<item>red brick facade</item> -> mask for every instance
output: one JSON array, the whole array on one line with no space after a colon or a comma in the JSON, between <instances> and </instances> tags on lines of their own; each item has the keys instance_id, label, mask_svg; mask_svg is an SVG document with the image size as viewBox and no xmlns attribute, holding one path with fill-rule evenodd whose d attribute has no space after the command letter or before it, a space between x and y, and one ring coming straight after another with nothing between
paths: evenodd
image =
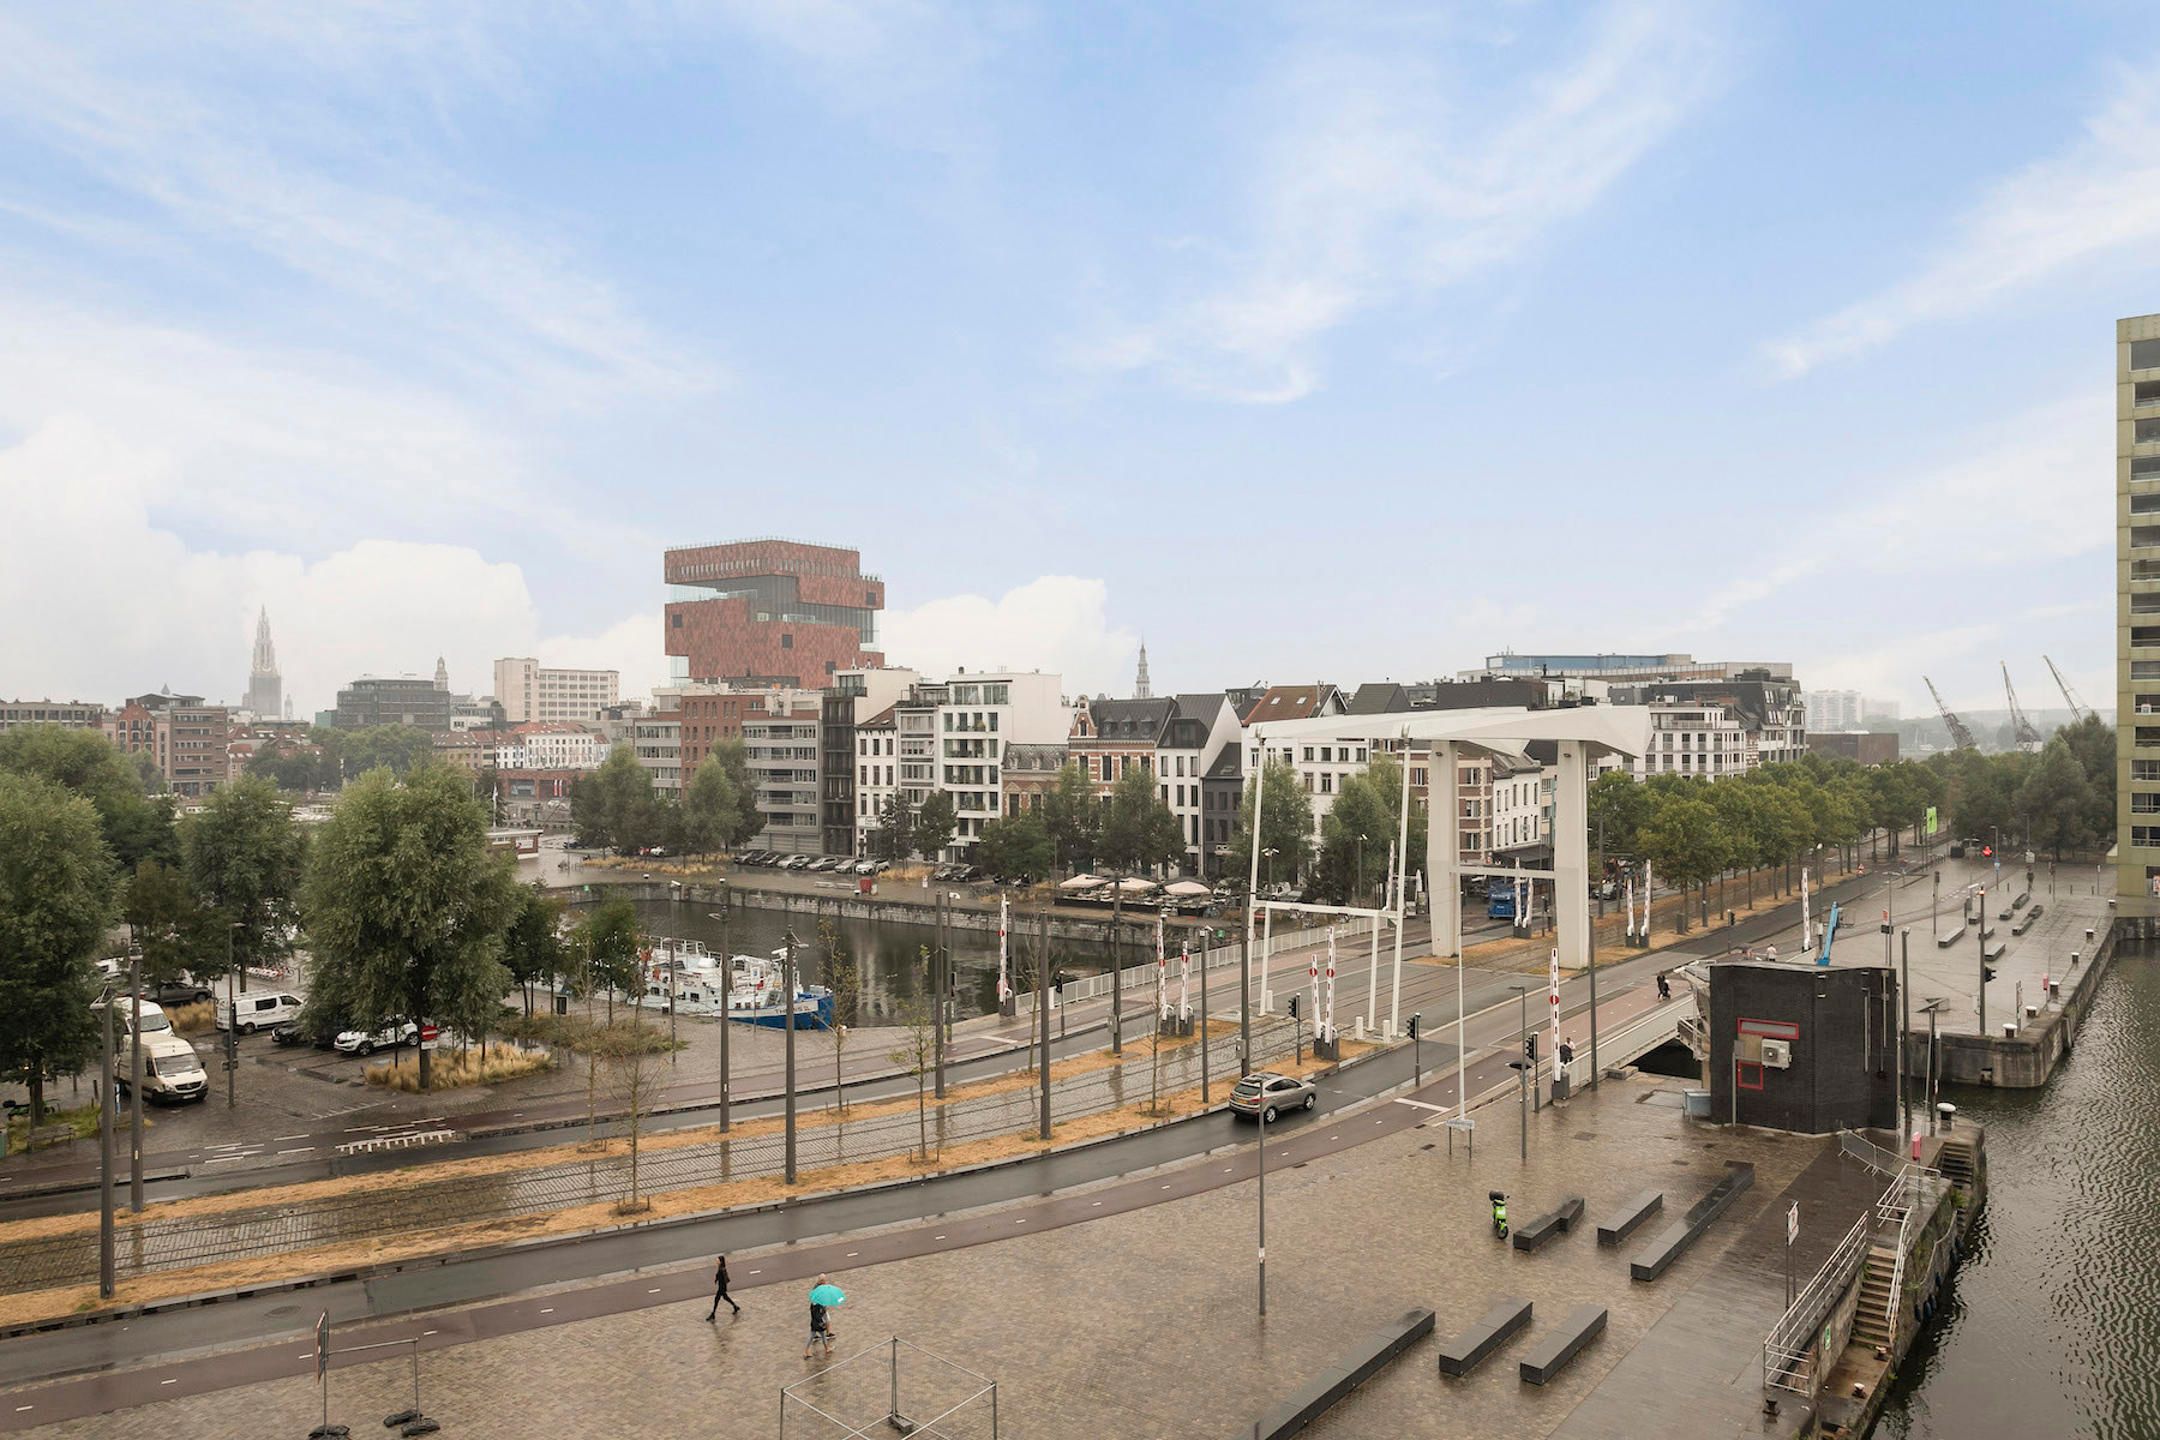
<instances>
[{"instance_id":1,"label":"red brick facade","mask_svg":"<svg viewBox=\"0 0 2160 1440\"><path fill-rule=\"evenodd\" d=\"M787 595L794 614L782 619L773 600L734 595L706 600L675 601L666 605L665 654L684 658L692 681L778 683L818 688L838 670L881 667L883 654L863 648L860 630L841 616L812 618L815 610L842 610L870 615L883 609L885 594L882 580L861 574L858 551L772 539L668 550L663 561L666 583L727 589L759 588L770 596Z\"/></svg>"}]
</instances>

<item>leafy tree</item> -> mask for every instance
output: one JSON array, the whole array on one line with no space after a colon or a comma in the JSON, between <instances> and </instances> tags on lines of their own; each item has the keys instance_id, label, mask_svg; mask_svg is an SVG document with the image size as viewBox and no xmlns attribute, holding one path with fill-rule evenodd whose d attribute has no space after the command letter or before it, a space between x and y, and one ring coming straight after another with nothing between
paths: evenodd
<instances>
[{"instance_id":1,"label":"leafy tree","mask_svg":"<svg viewBox=\"0 0 2160 1440\"><path fill-rule=\"evenodd\" d=\"M418 727L395 724L385 724L334 732L342 779L350 780L377 768L388 768L395 775L402 778L432 758L434 751L432 733Z\"/></svg>"},{"instance_id":2,"label":"leafy tree","mask_svg":"<svg viewBox=\"0 0 2160 1440\"><path fill-rule=\"evenodd\" d=\"M566 950L559 925L566 906L565 899L550 892L541 881L521 888L520 902L506 933L504 961L511 978L523 989L527 1016L533 1012L532 988L542 978L551 980L565 968Z\"/></svg>"},{"instance_id":3,"label":"leafy tree","mask_svg":"<svg viewBox=\"0 0 2160 1440\"><path fill-rule=\"evenodd\" d=\"M2095 838L2111 835L2114 827L2117 788L2116 779L2116 731L2096 714L2089 713L2081 720L2056 732L2070 748L2084 772L2093 795L2090 829Z\"/></svg>"},{"instance_id":4,"label":"leafy tree","mask_svg":"<svg viewBox=\"0 0 2160 1440\"><path fill-rule=\"evenodd\" d=\"M476 994L490 993L499 1000L511 982L503 960L505 935L521 904L511 858L488 850L486 812L460 775L445 767L428 765L401 784L385 771L372 771L349 785L312 848L301 902L313 953L309 1007L314 1019L372 1030L397 1019L425 1023L429 1017L463 1012ZM421 1052L421 1088L432 1085L431 1053ZM327 1015L321 1007L333 1004L341 1010Z\"/></svg>"},{"instance_id":5,"label":"leafy tree","mask_svg":"<svg viewBox=\"0 0 2160 1440\"><path fill-rule=\"evenodd\" d=\"M861 991L861 977L856 962L848 953L834 924L829 920L821 920L818 925L819 939L825 953L822 982L831 993L833 1010L831 1032L835 1071L834 1093L836 1114L844 1117L846 1109L844 1081L844 1051L855 1019Z\"/></svg>"},{"instance_id":6,"label":"leafy tree","mask_svg":"<svg viewBox=\"0 0 2160 1440\"><path fill-rule=\"evenodd\" d=\"M737 788L736 782L717 752L708 753L694 772L680 802L682 841L684 850L703 855L735 845L744 828L743 812L749 796Z\"/></svg>"},{"instance_id":7,"label":"leafy tree","mask_svg":"<svg viewBox=\"0 0 2160 1440\"><path fill-rule=\"evenodd\" d=\"M878 813L878 828L868 837L867 844L873 857L892 863L903 861L913 852L915 814L900 795L896 793L887 798Z\"/></svg>"},{"instance_id":8,"label":"leafy tree","mask_svg":"<svg viewBox=\"0 0 2160 1440\"><path fill-rule=\"evenodd\" d=\"M582 842L632 853L655 842L660 816L649 773L627 746L619 746L612 751L598 768L574 781L571 798L573 823Z\"/></svg>"},{"instance_id":9,"label":"leafy tree","mask_svg":"<svg viewBox=\"0 0 2160 1440\"><path fill-rule=\"evenodd\" d=\"M146 795L141 772L99 732L48 725L31 725L0 732L0 772L41 776L88 800L98 814L102 835L119 866L128 871L144 859L172 860L177 858L170 799Z\"/></svg>"},{"instance_id":10,"label":"leafy tree","mask_svg":"<svg viewBox=\"0 0 2160 1440\"><path fill-rule=\"evenodd\" d=\"M1046 878L1051 872L1055 848L1041 813L1029 811L1013 817L990 821L985 826L974 855L974 861L993 877L1031 882Z\"/></svg>"},{"instance_id":11,"label":"leafy tree","mask_svg":"<svg viewBox=\"0 0 2160 1440\"><path fill-rule=\"evenodd\" d=\"M1587 809L1590 835L1594 844L1601 844L1604 854L1633 855L1638 851L1638 831L1649 815L1652 803L1649 791L1627 770L1615 769L1598 776L1587 788Z\"/></svg>"},{"instance_id":12,"label":"leafy tree","mask_svg":"<svg viewBox=\"0 0 2160 1440\"><path fill-rule=\"evenodd\" d=\"M1162 799L1151 767L1137 766L1119 775L1102 810L1099 858L1114 869L1146 872L1174 862L1184 849L1183 833L1176 815Z\"/></svg>"},{"instance_id":13,"label":"leafy tree","mask_svg":"<svg viewBox=\"0 0 2160 1440\"><path fill-rule=\"evenodd\" d=\"M944 791L933 791L916 809L913 819L912 843L915 851L927 860L936 860L951 843L958 822L951 796Z\"/></svg>"},{"instance_id":14,"label":"leafy tree","mask_svg":"<svg viewBox=\"0 0 2160 1440\"><path fill-rule=\"evenodd\" d=\"M1100 821L1100 806L1091 781L1077 761L1069 761L1060 769L1053 787L1046 793L1042 812L1044 824L1052 844L1055 869L1072 872L1084 863L1091 863L1096 852Z\"/></svg>"},{"instance_id":15,"label":"leafy tree","mask_svg":"<svg viewBox=\"0 0 2160 1440\"><path fill-rule=\"evenodd\" d=\"M765 818L756 806L756 784L748 763L746 746L740 738L730 738L717 743L708 754L708 759L717 758L733 789L738 801L733 828L728 832L724 843L730 847L747 844L765 828Z\"/></svg>"},{"instance_id":16,"label":"leafy tree","mask_svg":"<svg viewBox=\"0 0 2160 1440\"><path fill-rule=\"evenodd\" d=\"M1392 755L1377 755L1367 770L1346 779L1322 825L1322 837L1314 874L1319 891L1330 903L1369 903L1387 883L1387 857L1398 838L1403 770ZM1421 872L1425 861L1425 807L1413 797L1406 874Z\"/></svg>"},{"instance_id":17,"label":"leafy tree","mask_svg":"<svg viewBox=\"0 0 2160 1440\"><path fill-rule=\"evenodd\" d=\"M1706 800L1684 793L1662 802L1640 833L1640 844L1659 874L1679 889L1703 886L1722 866L1730 847L1715 810ZM1686 929L1686 905L1682 904L1680 929Z\"/></svg>"},{"instance_id":18,"label":"leafy tree","mask_svg":"<svg viewBox=\"0 0 2160 1440\"><path fill-rule=\"evenodd\" d=\"M99 1043L90 1008L98 988L92 964L114 906L115 870L98 811L91 801L38 774L0 773L0 1072L28 1086L32 1126L45 1123L45 1075L78 1071L94 1058Z\"/></svg>"},{"instance_id":19,"label":"leafy tree","mask_svg":"<svg viewBox=\"0 0 2160 1440\"><path fill-rule=\"evenodd\" d=\"M178 981L184 974L213 974L224 964L223 935L212 931L216 923L198 902L179 871L152 859L140 862L126 887L121 911L141 951L140 974L146 986L154 987Z\"/></svg>"},{"instance_id":20,"label":"leafy tree","mask_svg":"<svg viewBox=\"0 0 2160 1440\"><path fill-rule=\"evenodd\" d=\"M2016 809L2026 818L2034 844L2047 848L2058 863L2065 848L2077 848L2092 839L2092 789L2069 742L2059 733L2049 741L2016 794Z\"/></svg>"},{"instance_id":21,"label":"leafy tree","mask_svg":"<svg viewBox=\"0 0 2160 1440\"><path fill-rule=\"evenodd\" d=\"M295 901L303 873L302 842L288 805L270 782L259 777L244 777L213 792L202 811L190 817L181 830L182 866L192 889L203 904L216 913L216 926L232 925L231 952L233 964L243 967L271 964L287 955Z\"/></svg>"},{"instance_id":22,"label":"leafy tree","mask_svg":"<svg viewBox=\"0 0 2160 1440\"><path fill-rule=\"evenodd\" d=\"M587 990L601 990L606 996L609 1023L613 1024L613 999L617 990L632 998L642 997L645 987L640 953L644 944L634 904L620 894L611 894L604 899L579 922L578 939Z\"/></svg>"},{"instance_id":23,"label":"leafy tree","mask_svg":"<svg viewBox=\"0 0 2160 1440\"><path fill-rule=\"evenodd\" d=\"M931 1005L918 995L905 1000L900 1009L901 1043L888 1053L889 1060L914 1079L917 1091L919 1143L915 1158L917 1163L930 1164L933 1158L927 1122L926 1078L936 1066L938 1030ZM929 946L924 946L920 957L926 974L929 966Z\"/></svg>"},{"instance_id":24,"label":"leafy tree","mask_svg":"<svg viewBox=\"0 0 2160 1440\"><path fill-rule=\"evenodd\" d=\"M1312 801L1292 764L1275 758L1266 763L1265 780L1258 788L1264 791L1264 814L1260 823L1261 849L1277 851L1271 862L1263 856L1260 872L1264 884L1270 875L1278 882L1293 881L1308 869L1312 855ZM1248 774L1231 847L1231 874L1249 877L1251 869L1255 777Z\"/></svg>"}]
</instances>

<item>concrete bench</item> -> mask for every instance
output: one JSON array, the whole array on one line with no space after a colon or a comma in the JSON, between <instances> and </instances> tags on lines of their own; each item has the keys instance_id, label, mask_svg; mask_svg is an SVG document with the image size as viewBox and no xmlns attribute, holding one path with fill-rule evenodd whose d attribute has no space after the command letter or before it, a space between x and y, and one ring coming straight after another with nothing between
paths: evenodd
<instances>
[{"instance_id":1,"label":"concrete bench","mask_svg":"<svg viewBox=\"0 0 2160 1440\"><path fill-rule=\"evenodd\" d=\"M1235 1432L1240 1440L1277 1440L1296 1435L1392 1361L1400 1353L1434 1330L1435 1313L1429 1308L1417 1308L1366 1336L1345 1358L1321 1374L1253 1425Z\"/></svg>"},{"instance_id":2,"label":"concrete bench","mask_svg":"<svg viewBox=\"0 0 2160 1440\"><path fill-rule=\"evenodd\" d=\"M2024 915L2012 928L2012 936L2021 936L2031 929L2035 922L2041 917L2044 907L2035 906Z\"/></svg>"},{"instance_id":3,"label":"concrete bench","mask_svg":"<svg viewBox=\"0 0 2160 1440\"><path fill-rule=\"evenodd\" d=\"M1744 1191L1751 1187L1754 1179L1754 1166L1745 1162L1728 1162L1728 1173L1690 1208L1683 1218L1659 1233L1630 1263L1631 1277L1638 1281L1652 1281L1661 1276Z\"/></svg>"},{"instance_id":4,"label":"concrete bench","mask_svg":"<svg viewBox=\"0 0 2160 1440\"><path fill-rule=\"evenodd\" d=\"M1494 1302L1476 1322L1458 1334L1440 1343L1438 1365L1441 1375L1461 1378L1471 1373L1518 1332L1527 1327L1532 1319L1532 1302L1526 1299L1504 1298Z\"/></svg>"},{"instance_id":5,"label":"concrete bench","mask_svg":"<svg viewBox=\"0 0 2160 1440\"><path fill-rule=\"evenodd\" d=\"M1544 1385L1564 1370L1581 1351L1606 1328L1607 1310L1604 1306L1585 1305L1577 1307L1557 1326L1537 1341L1519 1363L1520 1379L1526 1383Z\"/></svg>"},{"instance_id":6,"label":"concrete bench","mask_svg":"<svg viewBox=\"0 0 2160 1440\"><path fill-rule=\"evenodd\" d=\"M1533 1251L1550 1239L1557 1233L1567 1233L1582 1216L1585 1206L1583 1196L1570 1196L1563 1200L1557 1208L1548 1213L1534 1218L1512 1232L1511 1243L1516 1250Z\"/></svg>"},{"instance_id":7,"label":"concrete bench","mask_svg":"<svg viewBox=\"0 0 2160 1440\"><path fill-rule=\"evenodd\" d=\"M2031 898L2030 891L2020 893L2013 901L2011 907L2013 911L2021 909L2027 905Z\"/></svg>"},{"instance_id":8,"label":"concrete bench","mask_svg":"<svg viewBox=\"0 0 2160 1440\"><path fill-rule=\"evenodd\" d=\"M1992 938L1996 933L1996 928L1993 924L1987 923L1983 920L1979 933L1980 940L1984 942Z\"/></svg>"},{"instance_id":9,"label":"concrete bench","mask_svg":"<svg viewBox=\"0 0 2160 1440\"><path fill-rule=\"evenodd\" d=\"M28 1148L33 1150L71 1143L78 1137L72 1125L65 1123L38 1126L28 1133Z\"/></svg>"},{"instance_id":10,"label":"concrete bench","mask_svg":"<svg viewBox=\"0 0 2160 1440\"><path fill-rule=\"evenodd\" d=\"M1602 1246L1613 1246L1618 1244L1662 1208L1662 1191L1653 1189L1643 1191L1624 1202L1613 1218L1597 1227L1598 1243Z\"/></svg>"},{"instance_id":11,"label":"concrete bench","mask_svg":"<svg viewBox=\"0 0 2160 1440\"><path fill-rule=\"evenodd\" d=\"M1938 948L1947 948L1962 938L1970 922L1966 918L1961 916L1956 927L1939 933L1937 937Z\"/></svg>"},{"instance_id":12,"label":"concrete bench","mask_svg":"<svg viewBox=\"0 0 2160 1440\"><path fill-rule=\"evenodd\" d=\"M1984 963L1993 963L2001 960L2006 952L2007 946L2001 943L1983 947L1982 955Z\"/></svg>"}]
</instances>

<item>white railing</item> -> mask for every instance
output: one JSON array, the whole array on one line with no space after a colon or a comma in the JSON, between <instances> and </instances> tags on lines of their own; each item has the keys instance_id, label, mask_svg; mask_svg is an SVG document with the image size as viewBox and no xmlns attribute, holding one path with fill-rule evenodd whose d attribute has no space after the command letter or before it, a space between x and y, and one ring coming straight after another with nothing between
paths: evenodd
<instances>
[{"instance_id":1,"label":"white railing","mask_svg":"<svg viewBox=\"0 0 2160 1440\"><path fill-rule=\"evenodd\" d=\"M1782 1389L1811 1398L1816 1389L1817 1369L1813 1353L1822 1321L1852 1283L1865 1259L1871 1215L1864 1212L1853 1224L1829 1258L1796 1297L1769 1333L1764 1345L1764 1388Z\"/></svg>"},{"instance_id":2,"label":"white railing","mask_svg":"<svg viewBox=\"0 0 2160 1440\"><path fill-rule=\"evenodd\" d=\"M1855 1131L1842 1130L1838 1133L1841 1153L1857 1160L1882 1174L1895 1176L1900 1174L1911 1162L1872 1141Z\"/></svg>"},{"instance_id":3,"label":"white railing","mask_svg":"<svg viewBox=\"0 0 2160 1440\"><path fill-rule=\"evenodd\" d=\"M1644 1013L1599 1036L1597 1064L1607 1067L1625 1065L1678 1036L1683 1021L1695 1017L1695 1005L1692 997L1683 997ZM1571 1087L1578 1088L1591 1079L1589 1046L1585 1040L1575 1045L1575 1058L1568 1068Z\"/></svg>"}]
</instances>

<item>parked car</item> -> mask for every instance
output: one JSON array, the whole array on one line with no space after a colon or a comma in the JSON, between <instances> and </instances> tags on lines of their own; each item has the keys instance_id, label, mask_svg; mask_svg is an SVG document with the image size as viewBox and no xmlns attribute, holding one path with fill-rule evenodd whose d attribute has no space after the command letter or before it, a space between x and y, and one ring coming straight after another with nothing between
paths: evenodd
<instances>
[{"instance_id":1,"label":"parked car","mask_svg":"<svg viewBox=\"0 0 2160 1440\"><path fill-rule=\"evenodd\" d=\"M1310 1080L1267 1072L1244 1076L1233 1086L1229 1107L1235 1115L1262 1118L1272 1124L1281 1112L1296 1109L1311 1111L1317 1103L1317 1088Z\"/></svg>"},{"instance_id":2,"label":"parked car","mask_svg":"<svg viewBox=\"0 0 2160 1440\"><path fill-rule=\"evenodd\" d=\"M162 1006L173 1006L204 1002L212 999L215 992L210 984L183 976L178 979L142 987L144 998L154 1000Z\"/></svg>"},{"instance_id":3,"label":"parked car","mask_svg":"<svg viewBox=\"0 0 2160 1440\"><path fill-rule=\"evenodd\" d=\"M875 874L877 870L877 863L867 858L854 862L850 869L852 873L866 876Z\"/></svg>"},{"instance_id":4,"label":"parked car","mask_svg":"<svg viewBox=\"0 0 2160 1440\"><path fill-rule=\"evenodd\" d=\"M825 856L814 858L806 868L806 872L814 872L823 873L831 871L837 867L839 863L837 857Z\"/></svg>"},{"instance_id":5,"label":"parked car","mask_svg":"<svg viewBox=\"0 0 2160 1440\"><path fill-rule=\"evenodd\" d=\"M354 1030L343 1031L336 1036L334 1046L339 1052L367 1056L380 1047L394 1049L409 1044L417 1043L419 1039L419 1026L411 1020L392 1024L373 1032Z\"/></svg>"},{"instance_id":6,"label":"parked car","mask_svg":"<svg viewBox=\"0 0 2160 1440\"><path fill-rule=\"evenodd\" d=\"M781 864L782 869L794 871L799 871L806 868L811 862L811 857L800 854L790 854Z\"/></svg>"},{"instance_id":7,"label":"parked car","mask_svg":"<svg viewBox=\"0 0 2160 1440\"><path fill-rule=\"evenodd\" d=\"M319 1049L333 1049L338 1032L335 1028L311 1029L303 1019L296 1015L272 1029L272 1040L281 1047L311 1045Z\"/></svg>"},{"instance_id":8,"label":"parked car","mask_svg":"<svg viewBox=\"0 0 2160 1440\"><path fill-rule=\"evenodd\" d=\"M238 1013L238 1029L241 1034L254 1034L260 1029L273 1028L296 1017L302 1005L301 997L285 992L243 992L229 1004L220 1002L215 1019L215 1027L221 1031L228 1029L236 1009Z\"/></svg>"}]
</instances>

